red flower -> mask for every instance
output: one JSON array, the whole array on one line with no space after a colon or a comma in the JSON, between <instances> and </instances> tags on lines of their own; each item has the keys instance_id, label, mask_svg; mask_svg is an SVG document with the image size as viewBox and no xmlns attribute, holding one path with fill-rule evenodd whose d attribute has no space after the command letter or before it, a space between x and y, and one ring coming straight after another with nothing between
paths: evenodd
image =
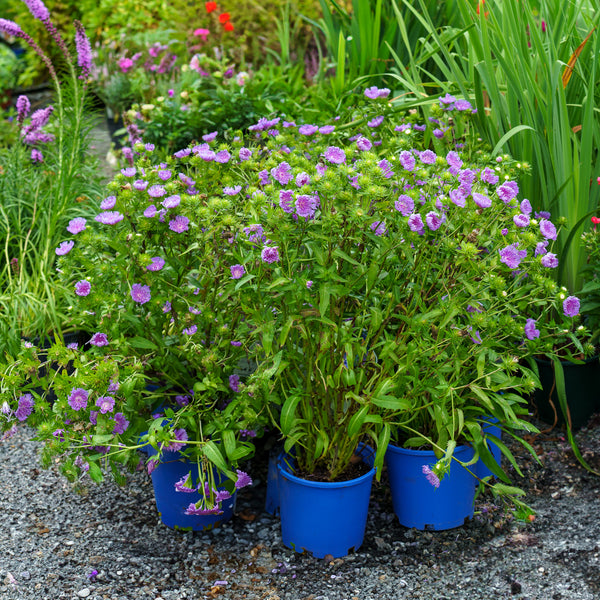
<instances>
[{"instance_id":1,"label":"red flower","mask_svg":"<svg viewBox=\"0 0 600 600\"><path fill-rule=\"evenodd\" d=\"M600 218L593 216L591 218L592 223L596 224L595 225L600 223Z\"/></svg>"},{"instance_id":2,"label":"red flower","mask_svg":"<svg viewBox=\"0 0 600 600\"><path fill-rule=\"evenodd\" d=\"M230 20L230 14L228 13L223 13L219 15L219 22L222 24L224 24Z\"/></svg>"},{"instance_id":3,"label":"red flower","mask_svg":"<svg viewBox=\"0 0 600 600\"><path fill-rule=\"evenodd\" d=\"M224 29L227 31L233 31L234 29L234 27L232 23L228 21L224 25Z\"/></svg>"},{"instance_id":4,"label":"red flower","mask_svg":"<svg viewBox=\"0 0 600 600\"><path fill-rule=\"evenodd\" d=\"M207 13L210 13L216 10L217 10L217 3L213 1L209 1L205 3L205 6Z\"/></svg>"}]
</instances>

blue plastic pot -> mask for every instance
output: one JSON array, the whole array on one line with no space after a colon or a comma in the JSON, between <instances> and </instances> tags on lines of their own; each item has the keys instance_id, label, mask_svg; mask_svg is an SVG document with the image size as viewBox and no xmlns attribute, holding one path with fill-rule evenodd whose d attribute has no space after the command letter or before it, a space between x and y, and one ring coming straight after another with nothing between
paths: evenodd
<instances>
[{"instance_id":1,"label":"blue plastic pot","mask_svg":"<svg viewBox=\"0 0 600 600\"><path fill-rule=\"evenodd\" d=\"M198 464L181 457L180 452L163 452L160 463L151 474L157 509L162 522L170 528L199 531L212 529L232 519L236 496L235 492L230 499L223 501L221 509L223 513L219 515L186 515L185 511L190 504L198 502L201 498L201 494L197 492L189 493L175 491L175 483L191 471L193 482L197 481L198 473ZM226 480L215 475L219 490L226 489L218 483ZM155 449L151 449L151 454L155 453Z\"/></svg>"},{"instance_id":2,"label":"blue plastic pot","mask_svg":"<svg viewBox=\"0 0 600 600\"><path fill-rule=\"evenodd\" d=\"M443 530L462 526L466 520L472 518L474 510L474 500L477 480L470 472L456 462L452 462L450 470L441 481L439 487L435 488L427 479L423 472L423 465L432 466L438 461L433 451L408 449L389 445L386 454L386 461L394 509L401 525L422 530ZM458 446L453 454L459 460L467 462L473 458L474 450L467 446Z\"/></svg>"},{"instance_id":3,"label":"blue plastic pot","mask_svg":"<svg viewBox=\"0 0 600 600\"><path fill-rule=\"evenodd\" d=\"M497 423L498 423L498 419L491 417L482 420L482 429L485 435L492 435L501 440L501 430ZM477 476L481 479L490 476L495 476L480 458L475 466L474 471ZM492 454L497 464L501 467L501 460L502 454L500 448L492 441L488 441L488 448Z\"/></svg>"},{"instance_id":4,"label":"blue plastic pot","mask_svg":"<svg viewBox=\"0 0 600 600\"><path fill-rule=\"evenodd\" d=\"M278 462L279 480L279 494L282 538L284 545L298 552L308 552L319 559L329 555L335 558L345 556L360 547L364 538L372 481L375 474L373 451L367 447L363 447L358 450L363 459L371 468L369 472L353 480L341 482L322 482L305 480L293 475L287 461L293 461L288 455L281 455Z\"/></svg>"}]
</instances>

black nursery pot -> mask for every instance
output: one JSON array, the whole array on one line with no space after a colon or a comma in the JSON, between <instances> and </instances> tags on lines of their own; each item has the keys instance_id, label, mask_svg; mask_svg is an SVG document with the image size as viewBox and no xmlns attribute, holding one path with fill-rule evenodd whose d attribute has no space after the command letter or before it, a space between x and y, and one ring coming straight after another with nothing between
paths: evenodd
<instances>
[{"instance_id":1,"label":"black nursery pot","mask_svg":"<svg viewBox=\"0 0 600 600\"><path fill-rule=\"evenodd\" d=\"M566 361L561 361L564 373L566 397L573 429L578 429L586 425L592 415L600 410L600 361L598 355L580 364L573 363ZM556 389L553 364L551 361L536 358L542 388L535 391L532 398L540 420L550 424L556 423L561 426L566 424L560 405Z\"/></svg>"}]
</instances>

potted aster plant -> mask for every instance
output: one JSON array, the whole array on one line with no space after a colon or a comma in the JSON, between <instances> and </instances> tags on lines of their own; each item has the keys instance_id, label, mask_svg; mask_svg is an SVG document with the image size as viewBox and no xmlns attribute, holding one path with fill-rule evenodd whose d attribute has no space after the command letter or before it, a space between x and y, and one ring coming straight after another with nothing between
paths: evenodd
<instances>
[{"instance_id":1,"label":"potted aster plant","mask_svg":"<svg viewBox=\"0 0 600 600\"><path fill-rule=\"evenodd\" d=\"M291 527L287 523L290 489L287 482L297 479L321 480L337 484L350 478L360 441L368 441L375 449L374 465L381 465L391 436L399 447L428 453L417 457L420 481L433 490L451 469L460 471L464 493L459 515L432 524L428 518L419 526L441 528L456 526L472 515L476 480L466 468L480 458L505 484L508 480L490 450L487 438L491 438L515 467L514 458L498 437L488 435L487 418L497 419L507 434L536 430L522 417L527 414L527 396L537 384L535 374L519 361L536 351L537 337L531 334L531 317L558 305L560 292L549 276L557 265L556 257L546 248L555 228L548 220L536 219L526 201L517 203L519 166L506 156L497 161L469 140L459 139L452 124L468 118L473 111L465 99L450 106L445 97L433 124L395 118L386 103L389 90L370 88L364 93L372 103L360 108L351 124L315 126L264 120L251 129L262 139L265 161L257 181L245 191L253 198L255 220L238 237L236 262L242 266L239 288L249 298L243 302L272 373L272 393L282 404L276 418L290 456L280 463L283 543L321 555L346 552L363 539L359 536L338 546L330 539L316 541L306 531L329 532L340 507L317 511L322 522ZM544 325L544 338L557 331L555 322ZM307 519L308 495L295 505L305 508L300 518ZM501 482L494 491L507 491ZM435 139L435 152L427 146Z\"/></svg>"},{"instance_id":2,"label":"potted aster plant","mask_svg":"<svg viewBox=\"0 0 600 600\"><path fill-rule=\"evenodd\" d=\"M250 367L251 348L250 327L240 310L240 299L231 291L235 271L230 268L229 254L236 217L227 195L209 199L197 189L195 181L175 164L153 163L152 145L139 144L137 166L123 169L110 185L94 219L73 218L65 229L65 238L55 250L61 275L72 287L71 321L76 328L91 332L81 355L100 349L104 352L94 363L97 369L104 368L104 357L121 357L125 365L136 370L144 385L136 387L137 401L128 404L117 400L108 413L121 412L129 422L130 437L114 450L117 455L145 447L148 471L152 474L158 501L177 488L177 509L158 507L164 522L171 526L201 528L218 523L231 514L232 497L236 489L252 482L237 466L253 452L252 438L260 434L266 420L261 383ZM108 393L87 382L76 361L72 388L82 390L96 403ZM34 393L33 419L40 433L48 432L43 420L47 405ZM64 424L64 439L82 445L79 420ZM45 383L57 393L57 413L73 391L54 385L52 377ZM23 393L22 380L11 382L10 411L18 410L18 400ZM170 473L167 494L162 494L164 471L171 466L177 473L175 481ZM48 357L59 352L51 348Z\"/></svg>"}]
</instances>

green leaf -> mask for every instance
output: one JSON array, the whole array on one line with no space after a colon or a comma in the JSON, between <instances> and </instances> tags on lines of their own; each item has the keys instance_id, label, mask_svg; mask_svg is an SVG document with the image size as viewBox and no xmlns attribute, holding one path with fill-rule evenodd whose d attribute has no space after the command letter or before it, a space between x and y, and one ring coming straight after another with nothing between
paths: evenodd
<instances>
[{"instance_id":1,"label":"green leaf","mask_svg":"<svg viewBox=\"0 0 600 600\"><path fill-rule=\"evenodd\" d=\"M347 434L350 438L355 437L358 435L365 421L365 419L369 412L369 405L363 405L358 412L353 415L348 424Z\"/></svg>"},{"instance_id":2,"label":"green leaf","mask_svg":"<svg viewBox=\"0 0 600 600\"><path fill-rule=\"evenodd\" d=\"M281 430L284 436L287 436L291 431L296 421L295 413L298 404L302 398L300 394L295 394L288 397L284 403L281 411L280 422Z\"/></svg>"},{"instance_id":3,"label":"green leaf","mask_svg":"<svg viewBox=\"0 0 600 600\"><path fill-rule=\"evenodd\" d=\"M151 341L146 338L140 336L136 336L130 340L129 344L135 348L148 349L153 350L159 348L155 343Z\"/></svg>"},{"instance_id":4,"label":"green leaf","mask_svg":"<svg viewBox=\"0 0 600 600\"><path fill-rule=\"evenodd\" d=\"M405 399L392 396L382 396L373 399L372 402L375 405L381 408L394 411L406 411L410 410L411 406L409 401Z\"/></svg>"},{"instance_id":5,"label":"green leaf","mask_svg":"<svg viewBox=\"0 0 600 600\"><path fill-rule=\"evenodd\" d=\"M229 469L227 464L224 458L218 448L216 444L211 440L204 444L203 449L204 454L209 461L216 467L225 474L234 478L235 474Z\"/></svg>"},{"instance_id":6,"label":"green leaf","mask_svg":"<svg viewBox=\"0 0 600 600\"><path fill-rule=\"evenodd\" d=\"M227 429L222 432L222 437L223 443L227 457L231 460L231 455L235 452L236 446L236 441L234 431Z\"/></svg>"},{"instance_id":7,"label":"green leaf","mask_svg":"<svg viewBox=\"0 0 600 600\"><path fill-rule=\"evenodd\" d=\"M323 318L325 315L329 306L330 300L331 290L331 286L327 283L326 283L320 287L319 292L320 299L319 300L319 308L320 316Z\"/></svg>"},{"instance_id":8,"label":"green leaf","mask_svg":"<svg viewBox=\"0 0 600 600\"><path fill-rule=\"evenodd\" d=\"M88 475L94 482L99 483L103 481L104 477L101 468L96 462L90 461L88 462L89 466Z\"/></svg>"}]
</instances>

